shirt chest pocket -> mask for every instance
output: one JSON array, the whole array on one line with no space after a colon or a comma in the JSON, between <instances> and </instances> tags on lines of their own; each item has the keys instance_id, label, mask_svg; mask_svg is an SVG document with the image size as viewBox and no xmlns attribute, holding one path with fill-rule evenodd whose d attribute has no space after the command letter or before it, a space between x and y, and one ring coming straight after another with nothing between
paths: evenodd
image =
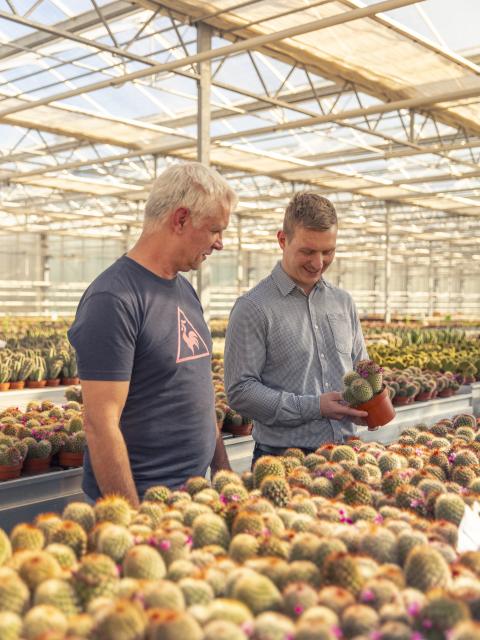
<instances>
[{"instance_id":1,"label":"shirt chest pocket","mask_svg":"<svg viewBox=\"0 0 480 640\"><path fill-rule=\"evenodd\" d=\"M338 352L351 354L353 343L352 328L349 319L339 313L329 312L327 315L328 323L334 339L335 346Z\"/></svg>"}]
</instances>

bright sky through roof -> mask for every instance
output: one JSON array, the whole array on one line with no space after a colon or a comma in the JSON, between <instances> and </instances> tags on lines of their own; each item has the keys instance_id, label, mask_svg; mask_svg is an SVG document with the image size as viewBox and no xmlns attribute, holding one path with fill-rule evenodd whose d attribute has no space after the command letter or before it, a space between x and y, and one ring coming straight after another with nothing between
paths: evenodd
<instances>
[{"instance_id":1,"label":"bright sky through roof","mask_svg":"<svg viewBox=\"0 0 480 640\"><path fill-rule=\"evenodd\" d=\"M480 0L426 0L421 3L388 12L388 17L395 20L404 26L431 40L437 44L448 48L458 53L468 52L468 51L480 53ZM366 5L375 4L379 0L363 0Z\"/></svg>"}]
</instances>

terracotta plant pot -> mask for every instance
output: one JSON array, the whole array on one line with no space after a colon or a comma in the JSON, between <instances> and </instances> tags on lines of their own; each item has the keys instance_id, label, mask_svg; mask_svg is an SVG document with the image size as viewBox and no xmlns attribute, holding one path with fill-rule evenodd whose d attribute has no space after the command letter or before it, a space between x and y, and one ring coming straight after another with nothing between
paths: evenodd
<instances>
[{"instance_id":1,"label":"terracotta plant pot","mask_svg":"<svg viewBox=\"0 0 480 640\"><path fill-rule=\"evenodd\" d=\"M0 382L0 391L6 391L10 389L10 382Z\"/></svg>"},{"instance_id":2,"label":"terracotta plant pot","mask_svg":"<svg viewBox=\"0 0 480 640\"><path fill-rule=\"evenodd\" d=\"M408 396L394 396L392 404L396 406L404 406L410 403L410 399Z\"/></svg>"},{"instance_id":3,"label":"terracotta plant pot","mask_svg":"<svg viewBox=\"0 0 480 640\"><path fill-rule=\"evenodd\" d=\"M60 380L59 378L56 378L52 379L47 379L46 384L47 382L46 386L51 387L55 387L60 385Z\"/></svg>"},{"instance_id":4,"label":"terracotta plant pot","mask_svg":"<svg viewBox=\"0 0 480 640\"><path fill-rule=\"evenodd\" d=\"M62 378L61 380L61 384L64 385L68 386L69 385L75 385L79 384L80 381L78 377L72 377L70 378Z\"/></svg>"},{"instance_id":5,"label":"terracotta plant pot","mask_svg":"<svg viewBox=\"0 0 480 640\"><path fill-rule=\"evenodd\" d=\"M29 388L43 388L46 386L47 382L46 380L38 380L40 381L32 380L27 380L26 383L26 387Z\"/></svg>"},{"instance_id":6,"label":"terracotta plant pot","mask_svg":"<svg viewBox=\"0 0 480 640\"><path fill-rule=\"evenodd\" d=\"M81 467L83 464L83 452L72 452L60 451L58 455L58 460L60 466L68 468L75 467Z\"/></svg>"},{"instance_id":7,"label":"terracotta plant pot","mask_svg":"<svg viewBox=\"0 0 480 640\"><path fill-rule=\"evenodd\" d=\"M437 396L441 398L445 398L450 397L454 394L454 390L450 388L446 388L448 389L443 389L443 390L438 392Z\"/></svg>"},{"instance_id":8,"label":"terracotta plant pot","mask_svg":"<svg viewBox=\"0 0 480 640\"><path fill-rule=\"evenodd\" d=\"M51 456L45 458L35 458L25 459L23 466L23 472L29 474L37 474L45 472L49 469L51 460Z\"/></svg>"},{"instance_id":9,"label":"terracotta plant pot","mask_svg":"<svg viewBox=\"0 0 480 640\"><path fill-rule=\"evenodd\" d=\"M368 401L357 406L356 409L368 412L367 420L368 430L371 431L375 430L391 421L396 416L388 391L386 387L384 386L383 390Z\"/></svg>"},{"instance_id":10,"label":"terracotta plant pot","mask_svg":"<svg viewBox=\"0 0 480 640\"><path fill-rule=\"evenodd\" d=\"M253 422L248 422L250 423L239 425L241 426L235 426L231 424L223 424L223 431L231 433L236 436L243 436L250 435L252 431L253 427Z\"/></svg>"},{"instance_id":11,"label":"terracotta plant pot","mask_svg":"<svg viewBox=\"0 0 480 640\"><path fill-rule=\"evenodd\" d=\"M0 466L0 481L3 481L18 478L20 475L22 468L22 464L21 462L15 465L10 465Z\"/></svg>"},{"instance_id":12,"label":"terracotta plant pot","mask_svg":"<svg viewBox=\"0 0 480 640\"><path fill-rule=\"evenodd\" d=\"M426 401L430 400L432 396L432 392L430 391L422 391L415 397L415 401L420 401L418 402Z\"/></svg>"},{"instance_id":13,"label":"terracotta plant pot","mask_svg":"<svg viewBox=\"0 0 480 640\"><path fill-rule=\"evenodd\" d=\"M18 381L11 381L10 384L10 390L19 390L24 389L25 385L25 381L24 380L20 380Z\"/></svg>"}]
</instances>

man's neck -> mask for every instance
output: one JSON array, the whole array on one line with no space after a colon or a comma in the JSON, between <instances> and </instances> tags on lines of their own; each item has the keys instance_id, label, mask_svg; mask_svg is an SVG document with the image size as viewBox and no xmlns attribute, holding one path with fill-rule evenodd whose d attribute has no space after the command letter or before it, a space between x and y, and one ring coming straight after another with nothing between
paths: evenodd
<instances>
[{"instance_id":1,"label":"man's neck","mask_svg":"<svg viewBox=\"0 0 480 640\"><path fill-rule=\"evenodd\" d=\"M134 246L125 254L131 259L161 278L168 279L172 279L176 277L178 270L176 262L167 247L168 243L160 243L156 234L146 236L142 234Z\"/></svg>"}]
</instances>

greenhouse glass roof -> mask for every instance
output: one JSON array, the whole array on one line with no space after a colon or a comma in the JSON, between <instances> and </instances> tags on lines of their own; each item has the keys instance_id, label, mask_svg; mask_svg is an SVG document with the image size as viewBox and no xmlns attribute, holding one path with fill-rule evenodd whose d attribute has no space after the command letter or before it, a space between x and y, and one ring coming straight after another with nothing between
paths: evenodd
<instances>
[{"instance_id":1,"label":"greenhouse glass roof","mask_svg":"<svg viewBox=\"0 0 480 640\"><path fill-rule=\"evenodd\" d=\"M332 198L341 212L343 252L353 251L361 238L363 248L381 259L387 212L390 232L400 252L416 253L420 261L435 247L468 260L479 260L480 168L480 37L480 4L474 0L457 0L453 16L446 0L218 0L203 2L188 0L0 0L0 163L2 232L23 231L81 236L122 237L140 226L144 201L154 177L167 163L198 158L198 141L202 136L197 113L209 118L209 158L239 192L240 202L227 236L227 246L249 248L271 249L284 207L294 190L313 188ZM198 107L199 82L207 73L210 109Z\"/></svg>"}]
</instances>

